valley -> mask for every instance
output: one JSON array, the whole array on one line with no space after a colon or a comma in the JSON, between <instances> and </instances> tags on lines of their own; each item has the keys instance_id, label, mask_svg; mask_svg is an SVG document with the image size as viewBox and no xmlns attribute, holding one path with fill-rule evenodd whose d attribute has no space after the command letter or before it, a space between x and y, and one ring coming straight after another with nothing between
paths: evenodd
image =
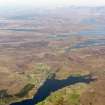
<instances>
[{"instance_id":1,"label":"valley","mask_svg":"<svg viewBox=\"0 0 105 105\"><path fill-rule=\"evenodd\" d=\"M0 105L61 105L104 105L105 77L104 73L105 73L105 22L104 7L96 7L92 8L84 7L69 7L67 8L59 8L56 10L48 10L40 12L36 11L33 13L27 12L27 14L19 14L15 13L11 14L5 14L0 17ZM96 103L95 100L99 100ZM100 95L100 97L97 96Z\"/></svg>"}]
</instances>

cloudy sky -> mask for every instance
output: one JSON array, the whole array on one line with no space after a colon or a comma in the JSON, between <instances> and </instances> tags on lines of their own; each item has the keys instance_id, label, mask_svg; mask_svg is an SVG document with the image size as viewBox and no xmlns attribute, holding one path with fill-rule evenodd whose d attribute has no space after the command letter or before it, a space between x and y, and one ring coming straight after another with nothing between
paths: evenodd
<instances>
[{"instance_id":1,"label":"cloudy sky","mask_svg":"<svg viewBox=\"0 0 105 105\"><path fill-rule=\"evenodd\" d=\"M0 0L0 6L10 6L10 5L14 6L18 5L17 6L21 5L19 6L27 6L28 4L28 6L43 7L56 7L68 5L72 5L83 6L101 6L105 5L105 0Z\"/></svg>"}]
</instances>

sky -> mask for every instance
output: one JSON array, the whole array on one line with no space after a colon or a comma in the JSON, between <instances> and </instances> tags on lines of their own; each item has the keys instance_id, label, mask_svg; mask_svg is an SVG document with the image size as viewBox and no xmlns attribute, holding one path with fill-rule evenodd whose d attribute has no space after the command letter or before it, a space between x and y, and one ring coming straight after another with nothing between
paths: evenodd
<instances>
[{"instance_id":1,"label":"sky","mask_svg":"<svg viewBox=\"0 0 105 105\"><path fill-rule=\"evenodd\" d=\"M0 0L0 7L3 6L27 6L42 7L56 7L69 6L73 5L78 6L105 6L105 0Z\"/></svg>"}]
</instances>

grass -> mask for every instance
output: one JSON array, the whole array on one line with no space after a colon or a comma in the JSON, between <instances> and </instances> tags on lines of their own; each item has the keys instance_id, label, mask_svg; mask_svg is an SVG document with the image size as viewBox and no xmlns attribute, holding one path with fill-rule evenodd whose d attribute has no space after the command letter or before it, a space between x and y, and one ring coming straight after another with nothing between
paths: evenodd
<instances>
[{"instance_id":1,"label":"grass","mask_svg":"<svg viewBox=\"0 0 105 105\"><path fill-rule=\"evenodd\" d=\"M20 98L26 96L29 92L31 90L35 87L34 86L33 84L27 84L24 88L23 87L19 93L14 96L16 96Z\"/></svg>"},{"instance_id":2,"label":"grass","mask_svg":"<svg viewBox=\"0 0 105 105\"><path fill-rule=\"evenodd\" d=\"M74 93L70 94L69 99L71 105L79 105L79 100L80 94L73 92Z\"/></svg>"},{"instance_id":3,"label":"grass","mask_svg":"<svg viewBox=\"0 0 105 105\"><path fill-rule=\"evenodd\" d=\"M80 105L79 100L80 96L85 89L86 89L87 85L84 83L80 83L70 86L64 88L57 91L53 93L49 96L43 101L37 104L38 105Z\"/></svg>"},{"instance_id":4,"label":"grass","mask_svg":"<svg viewBox=\"0 0 105 105\"><path fill-rule=\"evenodd\" d=\"M1 90L0 93L0 105L8 105L10 103L15 102L19 100L21 99L19 98L22 98L28 94L29 92L34 86L33 84L28 84L23 88L22 88L20 92L13 96L8 94L6 90Z\"/></svg>"}]
</instances>

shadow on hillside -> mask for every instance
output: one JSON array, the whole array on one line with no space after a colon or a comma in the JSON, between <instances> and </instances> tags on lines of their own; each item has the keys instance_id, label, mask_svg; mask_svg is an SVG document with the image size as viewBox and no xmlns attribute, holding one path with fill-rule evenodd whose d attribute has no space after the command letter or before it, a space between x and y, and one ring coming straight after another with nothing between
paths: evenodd
<instances>
[{"instance_id":1,"label":"shadow on hillside","mask_svg":"<svg viewBox=\"0 0 105 105\"><path fill-rule=\"evenodd\" d=\"M89 84L90 82L96 80L91 78L93 77L91 75L79 76L70 76L66 79L60 80L55 79L55 74L54 74L49 78L47 78L43 85L39 88L37 92L34 96L33 99L30 99L15 103L11 104L12 105L35 105L40 102L42 101L47 97L53 92L57 91L57 90L67 86L72 85L77 83L81 83L79 82Z\"/></svg>"}]
</instances>

